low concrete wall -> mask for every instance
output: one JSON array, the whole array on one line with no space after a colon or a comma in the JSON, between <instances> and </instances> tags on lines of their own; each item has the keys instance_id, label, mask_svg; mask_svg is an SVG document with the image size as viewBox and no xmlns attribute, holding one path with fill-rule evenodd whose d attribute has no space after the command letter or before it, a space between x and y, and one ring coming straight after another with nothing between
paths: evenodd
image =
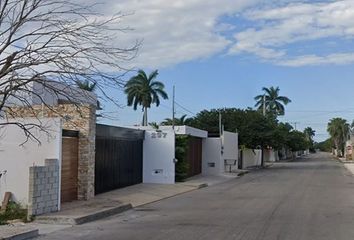
<instances>
[{"instance_id":1,"label":"low concrete wall","mask_svg":"<svg viewBox=\"0 0 354 240\"><path fill-rule=\"evenodd\" d=\"M202 154L202 174L205 175L218 175L222 173L223 173L224 169L223 160L221 156L221 139L219 138L206 138L208 139L203 139Z\"/></svg>"},{"instance_id":2,"label":"low concrete wall","mask_svg":"<svg viewBox=\"0 0 354 240\"><path fill-rule=\"evenodd\" d=\"M275 152L274 150L264 150L264 162L274 162L276 161Z\"/></svg>"},{"instance_id":3,"label":"low concrete wall","mask_svg":"<svg viewBox=\"0 0 354 240\"><path fill-rule=\"evenodd\" d=\"M203 149L202 172L203 175L219 175L225 172L236 170L238 169L237 160L238 162L238 135L239 134L225 131L221 137L203 139ZM225 165L226 160L229 165Z\"/></svg>"},{"instance_id":4,"label":"low concrete wall","mask_svg":"<svg viewBox=\"0 0 354 240\"><path fill-rule=\"evenodd\" d=\"M27 206L29 202L29 168L35 166L45 166L45 159L58 159L60 166L61 164L62 132L60 119L56 118L42 118L40 123L45 128L48 133L42 132L37 129L32 129L31 132L40 140L40 145L38 142L31 140L26 141L26 137L22 129L13 125L7 125L0 129L0 173L2 173L0 180L0 199L3 199L5 192L11 192L13 200L18 202L25 206ZM25 124L39 124L39 119L28 118L26 119L13 119L13 121L19 121Z\"/></svg>"},{"instance_id":5,"label":"low concrete wall","mask_svg":"<svg viewBox=\"0 0 354 240\"><path fill-rule=\"evenodd\" d=\"M35 166L29 168L29 189L28 216L34 216L57 211L60 209L60 170L59 161L56 159L46 159L45 162L45 166Z\"/></svg>"},{"instance_id":6,"label":"low concrete wall","mask_svg":"<svg viewBox=\"0 0 354 240\"><path fill-rule=\"evenodd\" d=\"M262 150L258 149L254 150L250 149L245 149L243 150L242 151L242 165L243 169L250 167L261 166L262 156Z\"/></svg>"}]
</instances>

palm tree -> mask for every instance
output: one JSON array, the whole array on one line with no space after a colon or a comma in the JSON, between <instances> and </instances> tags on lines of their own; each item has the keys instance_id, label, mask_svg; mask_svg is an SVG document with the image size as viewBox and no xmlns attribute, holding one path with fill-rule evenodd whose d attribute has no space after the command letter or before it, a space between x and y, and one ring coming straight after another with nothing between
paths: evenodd
<instances>
[{"instance_id":1,"label":"palm tree","mask_svg":"<svg viewBox=\"0 0 354 240\"><path fill-rule=\"evenodd\" d=\"M170 118L166 118L161 124L162 125L169 126L174 124L175 125L183 126L184 125L188 125L191 121L193 119L189 118L185 118L188 116L186 115L184 115L179 118L175 118L174 121Z\"/></svg>"},{"instance_id":2,"label":"palm tree","mask_svg":"<svg viewBox=\"0 0 354 240\"><path fill-rule=\"evenodd\" d=\"M84 81L78 80L76 82L77 87L83 90L90 92L95 92L97 86L97 82L93 82L93 83L87 80ZM97 102L96 109L98 110L102 110L101 104L98 99ZM98 117L101 117L101 115L99 114L95 115Z\"/></svg>"},{"instance_id":3,"label":"palm tree","mask_svg":"<svg viewBox=\"0 0 354 240\"><path fill-rule=\"evenodd\" d=\"M350 126L350 134L354 134L354 120L353 120Z\"/></svg>"},{"instance_id":4,"label":"palm tree","mask_svg":"<svg viewBox=\"0 0 354 240\"><path fill-rule=\"evenodd\" d=\"M312 143L313 142L313 138L315 135L316 131L311 128L312 127L308 127L304 129L304 133L306 136L308 141Z\"/></svg>"},{"instance_id":5,"label":"palm tree","mask_svg":"<svg viewBox=\"0 0 354 240\"><path fill-rule=\"evenodd\" d=\"M266 112L273 114L276 116L283 115L285 114L285 109L284 105L286 105L292 101L287 97L283 96L279 96L280 87L279 89L279 87L273 88L275 87L265 88L261 89L265 92L264 93L263 95L259 95L254 98L257 102L254 107L258 107L259 111L260 110L264 109L263 108L264 103L265 105Z\"/></svg>"},{"instance_id":6,"label":"palm tree","mask_svg":"<svg viewBox=\"0 0 354 240\"><path fill-rule=\"evenodd\" d=\"M159 128L159 124L156 122L150 122L148 125L152 127L153 129L158 130Z\"/></svg>"},{"instance_id":7,"label":"palm tree","mask_svg":"<svg viewBox=\"0 0 354 240\"><path fill-rule=\"evenodd\" d=\"M91 82L87 80L83 81L80 80L76 81L76 84L78 88L91 92L93 92L97 89L96 88L97 83L95 82L91 83Z\"/></svg>"},{"instance_id":8,"label":"palm tree","mask_svg":"<svg viewBox=\"0 0 354 240\"><path fill-rule=\"evenodd\" d=\"M350 126L347 122L347 120L340 118L333 118L335 119L331 119L329 123L328 122L327 130L331 137L337 150L338 150L338 157L339 155L344 153L345 144L346 142L349 138L350 130Z\"/></svg>"},{"instance_id":9,"label":"palm tree","mask_svg":"<svg viewBox=\"0 0 354 240\"><path fill-rule=\"evenodd\" d=\"M128 106L133 106L135 111L139 105L142 106L144 112L143 119L143 126L147 126L148 123L147 118L147 112L148 108L150 108L152 104L156 104L156 106L160 106L160 96L164 99L168 99L168 95L164 90L165 87L163 83L155 80L158 74L158 70L153 71L149 76L142 70L139 70L137 75L132 77L125 85L125 92L127 95L127 102Z\"/></svg>"}]
</instances>

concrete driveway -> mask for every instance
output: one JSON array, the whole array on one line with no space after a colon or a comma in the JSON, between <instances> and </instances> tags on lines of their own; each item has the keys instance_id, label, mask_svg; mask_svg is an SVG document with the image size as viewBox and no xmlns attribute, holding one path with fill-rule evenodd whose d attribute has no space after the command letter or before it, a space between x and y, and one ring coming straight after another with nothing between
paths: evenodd
<instances>
[{"instance_id":1,"label":"concrete driveway","mask_svg":"<svg viewBox=\"0 0 354 240\"><path fill-rule=\"evenodd\" d=\"M209 239L213 240L240 239L254 240L258 239L277 240L327 240L349 240L354 239L354 177L339 163L326 154L316 154L308 158L291 162L273 164L273 168L255 171L241 178L229 181L225 183L202 189L141 207L107 219L63 230L41 237L41 239L109 239L149 239L154 240L179 239L183 240L194 239Z\"/></svg>"}]
</instances>

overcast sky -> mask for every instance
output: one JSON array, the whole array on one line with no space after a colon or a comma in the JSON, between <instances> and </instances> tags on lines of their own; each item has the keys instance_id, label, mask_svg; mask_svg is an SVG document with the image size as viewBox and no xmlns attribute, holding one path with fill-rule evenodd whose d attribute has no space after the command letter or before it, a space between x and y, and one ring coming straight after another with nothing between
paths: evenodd
<instances>
[{"instance_id":1,"label":"overcast sky","mask_svg":"<svg viewBox=\"0 0 354 240\"><path fill-rule=\"evenodd\" d=\"M176 86L177 102L185 108L177 107L178 115L187 114L191 116L201 110L219 107L253 107L254 103L253 97L260 93L262 87L279 86L282 94L289 97L294 101L288 106L286 116L279 118L284 121L295 122L300 130L307 126L313 127L318 133L317 140L327 138L326 125L329 119L336 116L347 118L351 122L354 118L354 50L353 46L354 28L354 0L333 1L238 0L105 0L96 8L105 15L121 12L125 14L119 25L132 29L120 35L116 43L123 46L140 39L143 43L138 55L129 65L149 71L159 68L160 74L158 79L166 84L167 90L171 96L172 85ZM107 104L106 111L114 111L118 119L110 122L119 125L131 125L141 122L141 111L134 111L127 107L117 110ZM149 115L150 121L160 121L171 115L171 101L164 101L161 107L152 109ZM113 92L120 96L121 104L125 106L126 100L123 92Z\"/></svg>"}]
</instances>

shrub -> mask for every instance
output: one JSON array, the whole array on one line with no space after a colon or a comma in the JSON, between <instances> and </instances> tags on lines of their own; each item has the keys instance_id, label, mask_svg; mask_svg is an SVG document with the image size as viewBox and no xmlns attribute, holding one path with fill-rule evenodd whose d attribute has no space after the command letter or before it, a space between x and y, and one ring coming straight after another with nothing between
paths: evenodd
<instances>
[{"instance_id":1,"label":"shrub","mask_svg":"<svg viewBox=\"0 0 354 240\"><path fill-rule=\"evenodd\" d=\"M187 161L186 156L188 150L188 146L189 138L188 136L178 135L177 137L176 135L175 150L175 156L178 161L177 162L175 166L175 180L178 182L184 181L188 176L189 165Z\"/></svg>"},{"instance_id":2,"label":"shrub","mask_svg":"<svg viewBox=\"0 0 354 240\"><path fill-rule=\"evenodd\" d=\"M6 221L19 219L25 222L27 221L27 210L22 208L20 204L13 202L9 202L5 211L1 213L0 214L0 225L8 224L6 223L8 222Z\"/></svg>"}]
</instances>

